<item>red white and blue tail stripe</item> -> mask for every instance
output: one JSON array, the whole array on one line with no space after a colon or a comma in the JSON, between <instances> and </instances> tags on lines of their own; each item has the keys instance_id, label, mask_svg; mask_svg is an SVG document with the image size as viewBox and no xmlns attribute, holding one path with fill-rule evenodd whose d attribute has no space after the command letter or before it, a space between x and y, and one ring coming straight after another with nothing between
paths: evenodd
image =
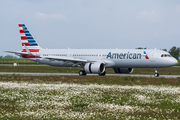
<instances>
[{"instance_id":1,"label":"red white and blue tail stripe","mask_svg":"<svg viewBox=\"0 0 180 120\"><path fill-rule=\"evenodd\" d=\"M22 52L27 52L25 47L24 46L24 45L28 48L30 52L39 52L40 48L40 47L35 40L25 25L26 24L19 24L19 28L21 36L22 46L23 48Z\"/></svg>"}]
</instances>

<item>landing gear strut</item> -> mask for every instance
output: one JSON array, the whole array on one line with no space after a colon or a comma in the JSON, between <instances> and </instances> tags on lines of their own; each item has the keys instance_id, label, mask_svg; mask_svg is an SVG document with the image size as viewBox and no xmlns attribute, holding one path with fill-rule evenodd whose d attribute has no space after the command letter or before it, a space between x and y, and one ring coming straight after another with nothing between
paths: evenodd
<instances>
[{"instance_id":1,"label":"landing gear strut","mask_svg":"<svg viewBox=\"0 0 180 120\"><path fill-rule=\"evenodd\" d=\"M87 73L83 70L80 70L79 73L80 76L85 76L86 74Z\"/></svg>"},{"instance_id":2,"label":"landing gear strut","mask_svg":"<svg viewBox=\"0 0 180 120\"><path fill-rule=\"evenodd\" d=\"M155 74L154 75L155 77L159 77L158 68L155 69Z\"/></svg>"}]
</instances>

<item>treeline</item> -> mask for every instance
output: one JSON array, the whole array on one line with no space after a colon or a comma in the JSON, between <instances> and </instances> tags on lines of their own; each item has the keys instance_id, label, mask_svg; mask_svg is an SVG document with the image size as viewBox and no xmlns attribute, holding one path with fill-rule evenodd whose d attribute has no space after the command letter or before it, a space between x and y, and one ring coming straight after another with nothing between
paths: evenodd
<instances>
[{"instance_id":1,"label":"treeline","mask_svg":"<svg viewBox=\"0 0 180 120\"><path fill-rule=\"evenodd\" d=\"M22 57L18 57L10 55L5 55L7 56L0 56L1 60L2 58L7 59L18 59Z\"/></svg>"},{"instance_id":2,"label":"treeline","mask_svg":"<svg viewBox=\"0 0 180 120\"><path fill-rule=\"evenodd\" d=\"M180 54L180 47L177 47L175 46L173 47L168 51L171 55L172 56L176 58L178 60L179 60Z\"/></svg>"}]
</instances>

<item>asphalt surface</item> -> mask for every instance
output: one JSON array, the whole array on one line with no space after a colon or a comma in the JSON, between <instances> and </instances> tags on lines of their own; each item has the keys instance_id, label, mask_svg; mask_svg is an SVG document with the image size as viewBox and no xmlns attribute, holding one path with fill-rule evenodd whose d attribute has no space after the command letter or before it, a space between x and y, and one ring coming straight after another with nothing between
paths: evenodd
<instances>
[{"instance_id":1,"label":"asphalt surface","mask_svg":"<svg viewBox=\"0 0 180 120\"><path fill-rule=\"evenodd\" d=\"M79 76L79 74L73 73L29 73L15 72L0 72L0 75L14 75L12 74L19 75L25 75L40 76L55 76L53 75L58 76ZM154 75L149 75L135 74L106 74L106 76L118 76L123 77L127 76L134 77L154 77ZM161 75L158 77L171 78L175 78L180 77L180 75ZM87 76L99 76L96 74L87 74Z\"/></svg>"}]
</instances>

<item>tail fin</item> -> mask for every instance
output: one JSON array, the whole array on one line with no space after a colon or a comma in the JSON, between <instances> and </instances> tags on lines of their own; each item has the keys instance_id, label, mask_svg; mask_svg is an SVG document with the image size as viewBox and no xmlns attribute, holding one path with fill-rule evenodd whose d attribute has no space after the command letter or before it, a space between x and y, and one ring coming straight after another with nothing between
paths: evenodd
<instances>
[{"instance_id":1,"label":"tail fin","mask_svg":"<svg viewBox=\"0 0 180 120\"><path fill-rule=\"evenodd\" d=\"M39 51L41 48L37 43L29 31L25 25L26 24L19 24L19 26L21 37L22 44L23 50L22 52L27 52L25 46L29 49L30 52L39 52Z\"/></svg>"}]
</instances>

